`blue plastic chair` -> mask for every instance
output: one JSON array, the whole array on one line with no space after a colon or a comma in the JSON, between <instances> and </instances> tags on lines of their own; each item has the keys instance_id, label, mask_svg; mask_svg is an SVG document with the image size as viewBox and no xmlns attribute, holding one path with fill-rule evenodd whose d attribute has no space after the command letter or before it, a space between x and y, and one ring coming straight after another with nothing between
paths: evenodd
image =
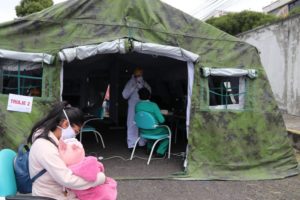
<instances>
[{"instance_id":1,"label":"blue plastic chair","mask_svg":"<svg viewBox=\"0 0 300 200\"><path fill-rule=\"evenodd\" d=\"M10 149L4 149L0 150L0 199L11 200L54 200L53 198L38 196L31 196L30 194L22 195L17 194L17 187L15 175L14 170L14 160L16 156L16 152Z\"/></svg>"},{"instance_id":2,"label":"blue plastic chair","mask_svg":"<svg viewBox=\"0 0 300 200\"><path fill-rule=\"evenodd\" d=\"M139 136L135 143L135 145L131 155L130 160L132 160L135 152L135 150L140 139L141 138L152 140L156 140L155 141L152 147L147 163L148 166L150 163L153 152L158 142L167 138L169 139L168 158L169 159L170 159L171 147L171 133L170 128L166 125L158 125L155 119L150 113L142 111L140 111L135 114L135 121L136 125L139 129ZM143 130L147 129L148 130L154 130L161 127L164 127L168 130L168 134L163 133L161 134L156 133L154 134L147 133L143 133Z\"/></svg>"},{"instance_id":3,"label":"blue plastic chair","mask_svg":"<svg viewBox=\"0 0 300 200\"><path fill-rule=\"evenodd\" d=\"M93 132L96 138L97 143L99 143L99 141L97 135L100 137L103 149L104 147L105 149L105 146L103 138L100 132L98 132L96 128L90 125L87 124L93 121L99 121L103 120L104 116L104 113L103 108L100 108L98 111L97 116L93 117L94 118L89 119L84 122L80 131L80 142L82 142L82 133L87 132Z\"/></svg>"},{"instance_id":4,"label":"blue plastic chair","mask_svg":"<svg viewBox=\"0 0 300 200\"><path fill-rule=\"evenodd\" d=\"M4 149L0 151L0 197L4 197L14 195L16 195L17 191L16 179L15 178L14 169L13 165L15 156L16 156L16 152L10 149Z\"/></svg>"}]
</instances>

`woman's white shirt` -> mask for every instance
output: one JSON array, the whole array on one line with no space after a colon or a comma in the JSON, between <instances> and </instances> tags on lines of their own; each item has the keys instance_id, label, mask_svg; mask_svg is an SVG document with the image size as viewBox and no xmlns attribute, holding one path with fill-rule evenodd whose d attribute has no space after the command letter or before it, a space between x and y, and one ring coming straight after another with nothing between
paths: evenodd
<instances>
[{"instance_id":1,"label":"woman's white shirt","mask_svg":"<svg viewBox=\"0 0 300 200\"><path fill-rule=\"evenodd\" d=\"M41 171L46 168L47 172L41 176L33 183L32 194L34 196L43 196L61 200L66 199L77 199L75 195L72 191L68 190L67 194L64 192L66 188L81 190L96 186L105 182L105 177L104 173L98 173L97 181L93 182L88 182L83 179L82 178L72 174L72 171L66 166L64 162L59 156L58 148L54 144L47 140L42 138L40 139L36 139L32 145L30 150L29 159L29 170L31 178ZM49 132L49 138L50 136L57 145L58 141L52 132Z\"/></svg>"}]
</instances>

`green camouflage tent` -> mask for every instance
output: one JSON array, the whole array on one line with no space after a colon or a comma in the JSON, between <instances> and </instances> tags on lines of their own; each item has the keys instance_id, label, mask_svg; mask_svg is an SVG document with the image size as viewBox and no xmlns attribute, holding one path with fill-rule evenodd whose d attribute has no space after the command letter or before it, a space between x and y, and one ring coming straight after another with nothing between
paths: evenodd
<instances>
[{"instance_id":1,"label":"green camouflage tent","mask_svg":"<svg viewBox=\"0 0 300 200\"><path fill-rule=\"evenodd\" d=\"M64 98L81 107L92 104L97 98L97 93L109 84L112 99L111 114L117 123L121 123L123 110L120 94L121 88L128 78L133 66L144 66L146 79L152 84L153 95L158 90L156 99L160 106L170 109L168 105L180 98L184 99L185 126L188 138L187 157L185 164L185 172L178 178L201 180L216 179L233 180L268 179L281 178L297 174L297 162L289 142L282 117L278 109L265 72L261 64L258 52L256 48L242 41L157 0L72 0L52 6L40 12L21 18L0 25L0 100L0 119L1 147L14 147L26 138L33 123L45 114L51 102ZM39 97L33 97L32 112L13 112L7 110L9 94L32 95L34 90ZM167 92L172 92L168 97L163 95ZM163 90L165 84L168 88ZM87 85L93 83L93 87Z\"/></svg>"}]
</instances>

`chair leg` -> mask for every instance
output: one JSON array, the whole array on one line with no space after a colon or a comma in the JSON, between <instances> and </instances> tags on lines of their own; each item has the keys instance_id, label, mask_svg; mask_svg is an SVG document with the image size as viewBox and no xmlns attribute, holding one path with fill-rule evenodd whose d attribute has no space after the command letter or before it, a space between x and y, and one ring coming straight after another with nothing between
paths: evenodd
<instances>
[{"instance_id":1,"label":"chair leg","mask_svg":"<svg viewBox=\"0 0 300 200\"><path fill-rule=\"evenodd\" d=\"M105 148L104 140L103 140L102 136L98 131L94 131L94 133L97 139L96 139L98 143L98 141L97 134L100 138L102 143L103 148Z\"/></svg>"},{"instance_id":2,"label":"chair leg","mask_svg":"<svg viewBox=\"0 0 300 200\"><path fill-rule=\"evenodd\" d=\"M96 131L93 131L96 139L96 142L99 143L98 137L97 136Z\"/></svg>"},{"instance_id":3,"label":"chair leg","mask_svg":"<svg viewBox=\"0 0 300 200\"><path fill-rule=\"evenodd\" d=\"M148 159L147 164L148 166L150 163L153 152L155 148L155 147L160 140L156 140L153 145Z\"/></svg>"},{"instance_id":4,"label":"chair leg","mask_svg":"<svg viewBox=\"0 0 300 200\"><path fill-rule=\"evenodd\" d=\"M168 159L170 159L171 151L171 140L172 136L170 135L168 139L169 139L169 143L168 154Z\"/></svg>"},{"instance_id":5,"label":"chair leg","mask_svg":"<svg viewBox=\"0 0 300 200\"><path fill-rule=\"evenodd\" d=\"M131 154L130 160L132 160L135 152L135 150L140 139L140 138L139 136L135 143L134 148Z\"/></svg>"}]
</instances>

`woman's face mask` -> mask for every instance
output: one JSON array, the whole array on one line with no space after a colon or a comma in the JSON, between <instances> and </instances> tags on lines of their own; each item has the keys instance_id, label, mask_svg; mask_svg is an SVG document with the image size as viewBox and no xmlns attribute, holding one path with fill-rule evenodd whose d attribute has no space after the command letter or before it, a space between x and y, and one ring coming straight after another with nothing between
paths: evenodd
<instances>
[{"instance_id":1,"label":"woman's face mask","mask_svg":"<svg viewBox=\"0 0 300 200\"><path fill-rule=\"evenodd\" d=\"M70 122L68 127L64 129L64 128L59 127L62 131L62 136L61 136L63 140L73 138L77 137L76 136L75 131L73 129L70 125Z\"/></svg>"},{"instance_id":2,"label":"woman's face mask","mask_svg":"<svg viewBox=\"0 0 300 200\"><path fill-rule=\"evenodd\" d=\"M135 78L137 82L141 82L143 80L142 76L139 76Z\"/></svg>"},{"instance_id":3,"label":"woman's face mask","mask_svg":"<svg viewBox=\"0 0 300 200\"><path fill-rule=\"evenodd\" d=\"M60 128L62 132L61 137L61 139L65 140L66 139L75 138L76 136L76 134L74 130L71 126L70 122L67 115L65 111L63 109L63 111L65 115L69 125L68 126L67 128L63 128L59 126L57 127Z\"/></svg>"}]
</instances>

